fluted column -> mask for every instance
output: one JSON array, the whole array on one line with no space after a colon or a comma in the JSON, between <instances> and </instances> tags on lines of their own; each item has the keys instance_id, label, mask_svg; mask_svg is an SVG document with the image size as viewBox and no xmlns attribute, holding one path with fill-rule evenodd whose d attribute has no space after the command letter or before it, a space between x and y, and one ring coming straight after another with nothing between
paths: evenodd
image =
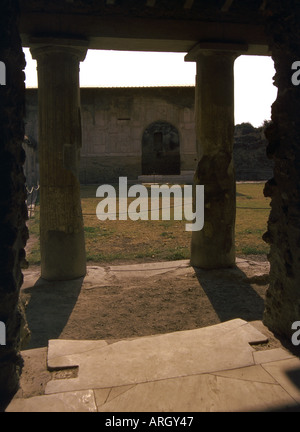
<instances>
[{"instance_id":1,"label":"fluted column","mask_svg":"<svg viewBox=\"0 0 300 432\"><path fill-rule=\"evenodd\" d=\"M234 45L199 44L186 56L185 61L195 61L197 65L195 111L195 115L198 164L193 183L204 185L205 202L204 215L204 229L192 232L191 257L191 264L196 267L207 269L231 267L235 265L235 234L236 194L235 175L233 159L234 115L234 62L241 49L246 51L247 47L233 46Z\"/></svg>"},{"instance_id":2,"label":"fluted column","mask_svg":"<svg viewBox=\"0 0 300 432\"><path fill-rule=\"evenodd\" d=\"M84 60L87 50L84 42L78 46L53 45L40 43L32 46L31 51L38 64L39 134L40 194L40 237L41 259L41 277L48 280L68 280L83 277L86 273L86 261L85 244L78 175L81 143L80 93L79 78L79 63Z\"/></svg>"}]
</instances>

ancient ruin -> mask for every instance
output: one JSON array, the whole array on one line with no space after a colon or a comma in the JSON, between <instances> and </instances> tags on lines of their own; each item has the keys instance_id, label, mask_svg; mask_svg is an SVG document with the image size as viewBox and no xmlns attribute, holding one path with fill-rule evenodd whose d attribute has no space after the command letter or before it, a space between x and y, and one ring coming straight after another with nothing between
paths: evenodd
<instances>
[{"instance_id":1,"label":"ancient ruin","mask_svg":"<svg viewBox=\"0 0 300 432\"><path fill-rule=\"evenodd\" d=\"M0 409L4 409L17 390L22 364L20 353L20 330L22 325L22 309L19 303L19 291L22 284L22 268L26 265L24 249L28 238L25 182L23 170L25 155L22 145L24 137L25 96L23 47L29 47L38 64L39 92L39 125L41 204L41 224L42 278L49 280L70 280L84 276L86 272L85 248L79 189L78 171L82 138L79 86L79 69L88 49L102 49L187 52L186 61L197 62L196 97L196 135L198 164L195 175L195 184L205 184L205 225L202 231L193 233L191 265L205 269L218 269L235 265L234 231L235 217L235 175L232 155L234 126L233 109L233 61L240 55L272 55L276 69L275 84L278 89L278 97L272 109L272 122L267 131L269 143L267 154L274 162L274 176L266 183L265 194L272 198L268 230L263 239L270 244L270 284L265 309L264 321L272 331L291 339L292 323L300 320L300 205L300 121L300 89L291 78L294 72L291 65L300 60L300 6L297 0L214 0L210 1L170 0L75 0L23 1L5 0L1 6L0 27L0 61L6 65L6 83L0 86L1 185L0 228L1 247L0 320L6 327L6 346L0 346ZM158 147L161 138L158 134L156 138Z\"/></svg>"},{"instance_id":2,"label":"ancient ruin","mask_svg":"<svg viewBox=\"0 0 300 432\"><path fill-rule=\"evenodd\" d=\"M79 168L79 179L81 184L118 183L119 176L127 176L129 180L153 181L159 177L164 176L177 182L192 182L197 162L195 122L195 86L157 86L153 87L136 87L80 88L82 127L82 144ZM255 128L248 123L235 126L234 146L233 151L236 181L265 181L272 177L273 163L266 156L267 141L264 132L266 125ZM26 88L26 106L25 129L27 137L24 146L27 155L24 170L28 185L37 185L38 181L38 88Z\"/></svg>"}]
</instances>

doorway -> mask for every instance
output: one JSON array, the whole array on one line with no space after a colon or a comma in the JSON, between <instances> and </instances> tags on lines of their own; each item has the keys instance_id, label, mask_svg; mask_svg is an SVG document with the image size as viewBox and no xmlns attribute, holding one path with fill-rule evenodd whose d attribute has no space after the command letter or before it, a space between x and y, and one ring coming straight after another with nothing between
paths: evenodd
<instances>
[{"instance_id":1,"label":"doorway","mask_svg":"<svg viewBox=\"0 0 300 432\"><path fill-rule=\"evenodd\" d=\"M180 175L180 143L178 130L171 124L167 122L155 122L148 126L144 132L142 142L142 175L151 175L155 174L164 175Z\"/></svg>"}]
</instances>

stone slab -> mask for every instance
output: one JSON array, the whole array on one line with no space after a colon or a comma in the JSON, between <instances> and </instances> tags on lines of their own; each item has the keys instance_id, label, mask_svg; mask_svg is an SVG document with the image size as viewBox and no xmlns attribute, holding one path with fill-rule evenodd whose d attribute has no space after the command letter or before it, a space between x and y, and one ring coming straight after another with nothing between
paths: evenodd
<instances>
[{"instance_id":1,"label":"stone slab","mask_svg":"<svg viewBox=\"0 0 300 432\"><path fill-rule=\"evenodd\" d=\"M86 289L91 289L95 286L94 285L98 287L115 285L117 281L115 277L109 272L109 267L89 266L91 267L87 267L87 273L85 278L84 279L83 287Z\"/></svg>"},{"instance_id":2,"label":"stone slab","mask_svg":"<svg viewBox=\"0 0 300 432\"><path fill-rule=\"evenodd\" d=\"M219 376L227 378L238 379L246 381L252 381L264 383L268 383L275 384L276 380L266 372L261 365L254 365L256 366L251 366L243 368L234 369L234 370L219 371L213 374Z\"/></svg>"},{"instance_id":3,"label":"stone slab","mask_svg":"<svg viewBox=\"0 0 300 432\"><path fill-rule=\"evenodd\" d=\"M300 359L296 357L289 359L263 364L263 368L285 389L296 402L300 404Z\"/></svg>"},{"instance_id":4,"label":"stone slab","mask_svg":"<svg viewBox=\"0 0 300 432\"><path fill-rule=\"evenodd\" d=\"M193 268L189 266L189 260L180 260L173 262L160 262L124 265L100 267L98 266L91 266L87 268L87 274L83 282L83 289L86 290L102 287L116 286L120 284L127 284L129 280L136 280L140 282L143 279L158 276L168 275L171 271L174 277L183 272L194 272Z\"/></svg>"},{"instance_id":5,"label":"stone slab","mask_svg":"<svg viewBox=\"0 0 300 432\"><path fill-rule=\"evenodd\" d=\"M86 352L78 354L70 354L59 351L68 364L79 366L78 378L60 380L53 380L48 383L46 389L46 394L95 388L108 388L185 376L231 369L254 365L253 354L254 350L249 344L266 341L266 337L245 321L237 319L209 327L193 330L121 341L102 347L96 347ZM50 343L49 358L54 359Z\"/></svg>"},{"instance_id":6,"label":"stone slab","mask_svg":"<svg viewBox=\"0 0 300 432\"><path fill-rule=\"evenodd\" d=\"M98 407L98 412L182 412L186 413L193 412L223 412L264 411L277 409L288 410L295 407L293 398L277 384L266 383L222 377L208 374L182 377L147 383L138 384L127 390Z\"/></svg>"},{"instance_id":7,"label":"stone slab","mask_svg":"<svg viewBox=\"0 0 300 432\"><path fill-rule=\"evenodd\" d=\"M294 357L292 354L285 350L281 348L276 348L274 349L258 351L253 353L255 363L258 364L266 363L276 361L292 358Z\"/></svg>"},{"instance_id":8,"label":"stone slab","mask_svg":"<svg viewBox=\"0 0 300 432\"><path fill-rule=\"evenodd\" d=\"M107 389L108 388L102 389L95 389L94 391L97 407L99 407L119 397L119 396L135 387L135 385L127 385L129 386L124 386L111 388Z\"/></svg>"},{"instance_id":9,"label":"stone slab","mask_svg":"<svg viewBox=\"0 0 300 432\"><path fill-rule=\"evenodd\" d=\"M189 260L180 260L178 261L147 263L127 265L122 265L110 267L109 273L114 276L118 279L129 278L146 278L171 272L173 272L179 269L191 267Z\"/></svg>"},{"instance_id":10,"label":"stone slab","mask_svg":"<svg viewBox=\"0 0 300 432\"><path fill-rule=\"evenodd\" d=\"M97 412L97 407L95 401L93 390L88 390L86 391L82 391L63 393L52 395L48 395L38 396L26 399L15 398L11 403L6 410L6 412L82 412Z\"/></svg>"},{"instance_id":11,"label":"stone slab","mask_svg":"<svg viewBox=\"0 0 300 432\"><path fill-rule=\"evenodd\" d=\"M48 353L47 360L48 368L53 369L57 368L72 367L76 367L78 364L72 364L72 355L78 355L89 352L91 350L100 349L107 346L107 342L103 340L97 341L57 340L50 340L48 344Z\"/></svg>"},{"instance_id":12,"label":"stone slab","mask_svg":"<svg viewBox=\"0 0 300 432\"><path fill-rule=\"evenodd\" d=\"M87 266L87 275L76 282L82 285L84 289L92 289L96 287L110 286L114 286L123 281L125 282L129 279L136 279L141 280L144 278L167 275L172 272L173 276L181 275L184 272L194 272L189 260L177 260L179 261L158 262L137 264L110 266ZM237 267L244 271L248 278L260 278L269 274L269 263L259 263L237 258L236 263ZM22 286L22 290L35 286L49 285L53 285L53 282L49 282L41 279L39 270L24 270L24 281ZM75 282L56 282L56 286L68 287Z\"/></svg>"}]
</instances>

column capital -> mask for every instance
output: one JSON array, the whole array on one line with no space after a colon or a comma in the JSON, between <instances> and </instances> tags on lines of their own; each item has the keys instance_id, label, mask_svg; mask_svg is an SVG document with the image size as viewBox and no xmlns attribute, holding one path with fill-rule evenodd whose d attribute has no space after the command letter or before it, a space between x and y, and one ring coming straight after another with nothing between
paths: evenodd
<instances>
[{"instance_id":1,"label":"column capital","mask_svg":"<svg viewBox=\"0 0 300 432\"><path fill-rule=\"evenodd\" d=\"M226 54L230 56L237 57L242 54L246 54L248 50L248 44L243 43L209 42L199 42L189 51L185 57L185 61L190 62L194 62L198 60L201 56L218 55L226 55Z\"/></svg>"},{"instance_id":2,"label":"column capital","mask_svg":"<svg viewBox=\"0 0 300 432\"><path fill-rule=\"evenodd\" d=\"M49 37L32 37L29 42L30 46L30 50L33 58L37 60L42 56L46 56L50 54L65 53L73 54L77 57L79 62L83 62L86 56L89 44L88 40L82 39L63 38Z\"/></svg>"}]
</instances>

